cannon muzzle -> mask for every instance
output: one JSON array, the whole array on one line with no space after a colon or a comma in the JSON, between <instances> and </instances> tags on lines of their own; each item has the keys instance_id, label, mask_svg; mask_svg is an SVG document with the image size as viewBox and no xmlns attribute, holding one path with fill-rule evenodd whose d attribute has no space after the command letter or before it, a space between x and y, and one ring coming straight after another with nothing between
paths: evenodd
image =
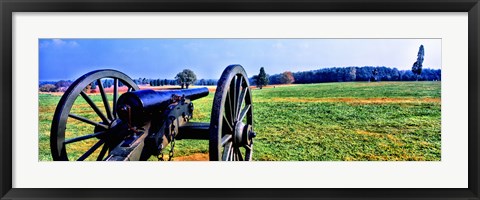
<instances>
[{"instance_id":1,"label":"cannon muzzle","mask_svg":"<svg viewBox=\"0 0 480 200\"><path fill-rule=\"evenodd\" d=\"M123 94L118 98L117 108L118 114L120 119L129 123L133 126L140 127L152 119L152 115L161 111L166 110L169 105L184 98L192 101L207 96L209 93L208 88L204 87L202 88L176 90L161 90L157 91L148 89L129 92Z\"/></svg>"}]
</instances>

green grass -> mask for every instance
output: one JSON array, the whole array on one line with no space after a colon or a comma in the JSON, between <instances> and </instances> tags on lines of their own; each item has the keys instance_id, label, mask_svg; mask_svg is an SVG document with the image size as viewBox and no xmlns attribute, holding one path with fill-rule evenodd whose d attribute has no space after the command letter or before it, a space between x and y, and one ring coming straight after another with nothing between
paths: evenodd
<instances>
[{"instance_id":1,"label":"green grass","mask_svg":"<svg viewBox=\"0 0 480 200\"><path fill-rule=\"evenodd\" d=\"M290 97L301 98L310 97L317 98L340 97L369 98L376 97L416 97L414 98L427 97L440 98L441 91L440 90L440 82L360 82L349 82L345 83L331 83L313 84L295 85L294 88L288 87L265 88L265 91L259 92L261 91L254 92L254 96L259 99L267 99L277 97Z\"/></svg>"},{"instance_id":2,"label":"green grass","mask_svg":"<svg viewBox=\"0 0 480 200\"><path fill-rule=\"evenodd\" d=\"M254 89L252 93L254 112L254 127L256 134L253 160L312 161L375 160L417 160L436 161L441 160L441 108L440 97L441 93L440 82L383 82L377 83L354 82L350 83L331 83L298 85L260 89ZM50 125L54 110L60 97L46 94L40 94L39 103L40 107L39 160L51 160L49 145L49 137ZM188 140L180 140L176 142L175 156L178 157L195 154L208 154L208 141ZM209 96L195 101L194 121L209 122L213 96L212 92ZM74 108L75 112L79 112L86 116L91 112L84 102L78 101L79 106ZM73 127L69 134L74 135L83 131L89 131L87 127ZM100 95L91 97L101 106ZM82 153L82 149L72 148L73 152Z\"/></svg>"}]
</instances>

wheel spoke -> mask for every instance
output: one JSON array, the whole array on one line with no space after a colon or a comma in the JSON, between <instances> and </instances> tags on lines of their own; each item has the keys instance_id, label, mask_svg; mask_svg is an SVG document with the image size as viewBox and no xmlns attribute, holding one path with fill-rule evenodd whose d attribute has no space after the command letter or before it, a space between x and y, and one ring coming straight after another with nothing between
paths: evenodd
<instances>
[{"instance_id":1,"label":"wheel spoke","mask_svg":"<svg viewBox=\"0 0 480 200\"><path fill-rule=\"evenodd\" d=\"M102 120L104 123L108 124L109 122L109 121L105 116L88 96L85 92L81 91L81 95L87 102L97 114Z\"/></svg>"},{"instance_id":2,"label":"wheel spoke","mask_svg":"<svg viewBox=\"0 0 480 200\"><path fill-rule=\"evenodd\" d=\"M230 134L226 134L226 135L222 137L221 142L221 146L224 146L227 142L231 141L232 137L232 135Z\"/></svg>"},{"instance_id":3,"label":"wheel spoke","mask_svg":"<svg viewBox=\"0 0 480 200\"><path fill-rule=\"evenodd\" d=\"M225 115L228 115L230 118L230 120L227 120L231 123L229 124L233 124L234 120L233 115L232 102L231 104L232 99L230 95L230 92L227 92L227 97L225 101Z\"/></svg>"},{"instance_id":4,"label":"wheel spoke","mask_svg":"<svg viewBox=\"0 0 480 200\"><path fill-rule=\"evenodd\" d=\"M245 144L246 152L245 160L250 161L252 160L253 144L252 142L250 145L250 146L246 145Z\"/></svg>"},{"instance_id":5,"label":"wheel spoke","mask_svg":"<svg viewBox=\"0 0 480 200\"><path fill-rule=\"evenodd\" d=\"M98 79L97 82L98 87L99 85L100 94L101 92L102 99L107 115L108 119L113 120L112 114L110 110L110 105L109 105L105 90L104 91L103 82L102 84L101 79Z\"/></svg>"},{"instance_id":6,"label":"wheel spoke","mask_svg":"<svg viewBox=\"0 0 480 200\"><path fill-rule=\"evenodd\" d=\"M237 121L241 121L239 117L241 115L237 114L241 112L240 111L241 107L246 95L246 90L248 89L244 88L243 88L239 96L237 101L236 112L237 113L236 117Z\"/></svg>"},{"instance_id":7,"label":"wheel spoke","mask_svg":"<svg viewBox=\"0 0 480 200\"><path fill-rule=\"evenodd\" d=\"M242 110L238 118L238 121L241 121L245 118L246 114L251 107L250 103L249 105L246 105Z\"/></svg>"},{"instance_id":8,"label":"wheel spoke","mask_svg":"<svg viewBox=\"0 0 480 200\"><path fill-rule=\"evenodd\" d=\"M106 153L108 149L108 145L106 144L104 144L100 153L97 158L97 161L102 161L104 156L105 156Z\"/></svg>"},{"instance_id":9,"label":"wheel spoke","mask_svg":"<svg viewBox=\"0 0 480 200\"><path fill-rule=\"evenodd\" d=\"M237 148L237 153L238 159L236 160L240 161L243 161L243 158L241 153L240 148Z\"/></svg>"},{"instance_id":10,"label":"wheel spoke","mask_svg":"<svg viewBox=\"0 0 480 200\"><path fill-rule=\"evenodd\" d=\"M75 114L69 113L69 115L68 116L83 122L90 124L94 126L100 126L106 129L108 128L108 126L97 122L95 122L91 120Z\"/></svg>"},{"instance_id":11,"label":"wheel spoke","mask_svg":"<svg viewBox=\"0 0 480 200\"><path fill-rule=\"evenodd\" d=\"M240 91L242 87L241 86L242 78L240 76L236 76L235 93L235 119L237 119L239 112L242 101L241 103L240 99Z\"/></svg>"},{"instance_id":12,"label":"wheel spoke","mask_svg":"<svg viewBox=\"0 0 480 200\"><path fill-rule=\"evenodd\" d=\"M118 79L116 78L114 79L114 83L113 100L113 117L116 118L117 118L117 107L116 109L118 94Z\"/></svg>"},{"instance_id":13,"label":"wheel spoke","mask_svg":"<svg viewBox=\"0 0 480 200\"><path fill-rule=\"evenodd\" d=\"M227 143L224 147L224 151L222 156L222 160L226 161L230 158L231 150L232 142Z\"/></svg>"},{"instance_id":14,"label":"wheel spoke","mask_svg":"<svg viewBox=\"0 0 480 200\"><path fill-rule=\"evenodd\" d=\"M235 161L239 161L238 149L236 148L234 148L234 152L232 153L234 153L234 157Z\"/></svg>"},{"instance_id":15,"label":"wheel spoke","mask_svg":"<svg viewBox=\"0 0 480 200\"><path fill-rule=\"evenodd\" d=\"M95 133L82 136L70 139L64 141L64 144L68 144L84 140L99 136L106 133L105 131L101 131L103 132L99 132Z\"/></svg>"},{"instance_id":16,"label":"wheel spoke","mask_svg":"<svg viewBox=\"0 0 480 200\"><path fill-rule=\"evenodd\" d=\"M231 154L230 159L231 161L235 161L236 157L235 156L235 148L233 144L232 143L231 151L230 149Z\"/></svg>"},{"instance_id":17,"label":"wheel spoke","mask_svg":"<svg viewBox=\"0 0 480 200\"><path fill-rule=\"evenodd\" d=\"M236 99L236 90L235 92L236 85L235 87L236 81L236 77L235 75L230 84L229 92L230 94L230 104L232 115L232 121L234 120L236 115L235 111Z\"/></svg>"},{"instance_id":18,"label":"wheel spoke","mask_svg":"<svg viewBox=\"0 0 480 200\"><path fill-rule=\"evenodd\" d=\"M99 140L97 143L84 154L79 158L78 157L77 161L82 161L84 160L89 156L97 149L103 144L104 144L104 140Z\"/></svg>"},{"instance_id":19,"label":"wheel spoke","mask_svg":"<svg viewBox=\"0 0 480 200\"><path fill-rule=\"evenodd\" d=\"M231 147L229 159L231 161L235 161L235 150L233 146L233 144Z\"/></svg>"},{"instance_id":20,"label":"wheel spoke","mask_svg":"<svg viewBox=\"0 0 480 200\"><path fill-rule=\"evenodd\" d=\"M221 125L226 124L230 131L231 132L233 132L233 127L232 129L231 121L230 123L225 114L223 115L224 123Z\"/></svg>"}]
</instances>

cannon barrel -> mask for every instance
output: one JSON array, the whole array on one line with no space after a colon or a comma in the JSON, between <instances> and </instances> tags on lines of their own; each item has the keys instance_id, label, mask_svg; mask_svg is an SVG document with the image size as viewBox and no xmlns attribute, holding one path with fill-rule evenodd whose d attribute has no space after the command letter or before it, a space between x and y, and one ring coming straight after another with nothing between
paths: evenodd
<instances>
[{"instance_id":1,"label":"cannon barrel","mask_svg":"<svg viewBox=\"0 0 480 200\"><path fill-rule=\"evenodd\" d=\"M180 97L185 97L185 99L194 100L207 96L209 93L208 88L205 87L201 88L188 89L176 90L161 90L157 91L148 89L129 92L123 94L119 97L116 110L117 109L119 117L122 120L131 123L131 125L139 127L144 125L146 122L150 121L153 114L166 109L170 104L175 102Z\"/></svg>"}]
</instances>

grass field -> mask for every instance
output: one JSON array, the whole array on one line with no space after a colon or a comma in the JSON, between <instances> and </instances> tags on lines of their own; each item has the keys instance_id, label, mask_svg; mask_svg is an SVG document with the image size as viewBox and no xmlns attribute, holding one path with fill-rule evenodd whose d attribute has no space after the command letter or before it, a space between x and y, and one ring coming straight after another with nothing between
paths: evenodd
<instances>
[{"instance_id":1,"label":"grass field","mask_svg":"<svg viewBox=\"0 0 480 200\"><path fill-rule=\"evenodd\" d=\"M257 134L253 159L263 161L339 161L362 160L394 160L437 161L441 160L441 82L381 82L375 83L352 82L348 83L329 83L279 86L253 90L252 94L254 110L254 129ZM51 160L49 141L51 119L60 96L39 93L39 160ZM208 159L208 141L182 140L176 142L175 152L176 160L199 160ZM213 91L209 96L195 101L194 121L209 121L213 97ZM85 116L94 115L86 103L79 98L74 111ZM71 137L80 132L91 132L90 127L75 127L66 134ZM70 146L69 153L77 152L80 156L86 150ZM102 106L100 95L93 95L92 99ZM68 122L75 125L75 119Z\"/></svg>"}]
</instances>

